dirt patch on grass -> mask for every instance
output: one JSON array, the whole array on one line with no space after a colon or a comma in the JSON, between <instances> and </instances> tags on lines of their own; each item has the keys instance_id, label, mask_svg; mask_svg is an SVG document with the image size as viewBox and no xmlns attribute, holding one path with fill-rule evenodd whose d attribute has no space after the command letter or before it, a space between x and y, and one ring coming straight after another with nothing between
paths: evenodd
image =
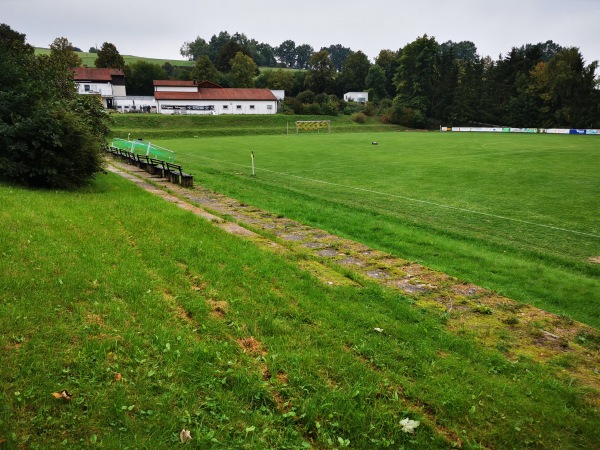
<instances>
[{"instance_id":1,"label":"dirt patch on grass","mask_svg":"<svg viewBox=\"0 0 600 450\"><path fill-rule=\"evenodd\" d=\"M263 347L262 343L253 337L246 338L241 338L236 341L243 351L253 356L264 356L268 353Z\"/></svg>"},{"instance_id":2,"label":"dirt patch on grass","mask_svg":"<svg viewBox=\"0 0 600 450\"><path fill-rule=\"evenodd\" d=\"M588 258L588 262L595 264L600 264L600 256L596 256Z\"/></svg>"},{"instance_id":3,"label":"dirt patch on grass","mask_svg":"<svg viewBox=\"0 0 600 450\"><path fill-rule=\"evenodd\" d=\"M229 311L230 307L229 303L225 301L207 300L207 304L211 307L211 313L210 313L213 318L217 318L221 319L224 318Z\"/></svg>"}]
</instances>

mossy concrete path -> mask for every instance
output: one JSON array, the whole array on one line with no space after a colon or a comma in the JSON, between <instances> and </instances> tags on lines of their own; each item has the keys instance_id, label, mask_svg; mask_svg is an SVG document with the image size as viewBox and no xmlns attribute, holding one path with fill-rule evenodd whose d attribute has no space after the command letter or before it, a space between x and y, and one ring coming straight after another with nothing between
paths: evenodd
<instances>
[{"instance_id":1,"label":"mossy concrete path","mask_svg":"<svg viewBox=\"0 0 600 450\"><path fill-rule=\"evenodd\" d=\"M558 377L574 380L590 388L589 400L600 407L600 331L563 316L559 316L499 295L493 292L412 262L254 207L199 186L189 189L175 185L162 178L150 175L137 167L110 160L108 169L135 183L142 188L199 216L230 233L249 239L267 250L283 255L293 255L293 260L326 285L360 285L374 281L388 288L395 289L413 301L414 305L444 316L449 330L463 336L472 338L482 345L500 350L512 361L529 358L554 368Z\"/></svg>"}]
</instances>

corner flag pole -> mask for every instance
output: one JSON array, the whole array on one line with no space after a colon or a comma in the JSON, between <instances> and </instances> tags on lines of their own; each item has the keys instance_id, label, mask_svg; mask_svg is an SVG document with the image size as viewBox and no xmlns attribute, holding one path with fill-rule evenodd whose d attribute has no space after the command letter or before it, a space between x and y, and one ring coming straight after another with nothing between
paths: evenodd
<instances>
[{"instance_id":1,"label":"corner flag pole","mask_svg":"<svg viewBox=\"0 0 600 450\"><path fill-rule=\"evenodd\" d=\"M252 176L256 175L255 174L254 161L254 153L255 152L251 151L252 168Z\"/></svg>"}]
</instances>

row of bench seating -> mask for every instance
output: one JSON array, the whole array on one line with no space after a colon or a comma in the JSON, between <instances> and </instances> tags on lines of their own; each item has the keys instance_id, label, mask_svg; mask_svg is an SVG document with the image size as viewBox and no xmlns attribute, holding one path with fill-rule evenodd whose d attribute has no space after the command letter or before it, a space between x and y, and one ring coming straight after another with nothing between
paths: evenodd
<instances>
[{"instance_id":1,"label":"row of bench seating","mask_svg":"<svg viewBox=\"0 0 600 450\"><path fill-rule=\"evenodd\" d=\"M182 172L182 166L154 158L144 155L135 154L131 152L111 146L105 149L115 158L127 163L138 167L153 175L157 175L183 187L193 188L193 175Z\"/></svg>"}]
</instances>

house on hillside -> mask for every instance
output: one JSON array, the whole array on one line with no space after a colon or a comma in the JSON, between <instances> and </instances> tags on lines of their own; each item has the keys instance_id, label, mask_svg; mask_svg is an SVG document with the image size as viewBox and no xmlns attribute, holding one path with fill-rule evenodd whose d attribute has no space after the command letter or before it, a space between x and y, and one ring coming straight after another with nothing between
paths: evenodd
<instances>
[{"instance_id":1,"label":"house on hillside","mask_svg":"<svg viewBox=\"0 0 600 450\"><path fill-rule=\"evenodd\" d=\"M224 88L214 83L207 81L196 83L192 81L154 80L154 96L156 100L158 112L164 114L275 114L277 110L277 98L269 89L245 88Z\"/></svg>"},{"instance_id":2,"label":"house on hillside","mask_svg":"<svg viewBox=\"0 0 600 450\"><path fill-rule=\"evenodd\" d=\"M107 68L94 68L78 67L74 69L74 80L77 85L78 93L85 95L96 95L100 96L104 107L113 109L114 105L114 97L126 97L125 77L124 70Z\"/></svg>"},{"instance_id":3,"label":"house on hillside","mask_svg":"<svg viewBox=\"0 0 600 450\"><path fill-rule=\"evenodd\" d=\"M348 92L344 94L344 100L347 101L352 101L364 104L368 102L368 92Z\"/></svg>"}]
</instances>

